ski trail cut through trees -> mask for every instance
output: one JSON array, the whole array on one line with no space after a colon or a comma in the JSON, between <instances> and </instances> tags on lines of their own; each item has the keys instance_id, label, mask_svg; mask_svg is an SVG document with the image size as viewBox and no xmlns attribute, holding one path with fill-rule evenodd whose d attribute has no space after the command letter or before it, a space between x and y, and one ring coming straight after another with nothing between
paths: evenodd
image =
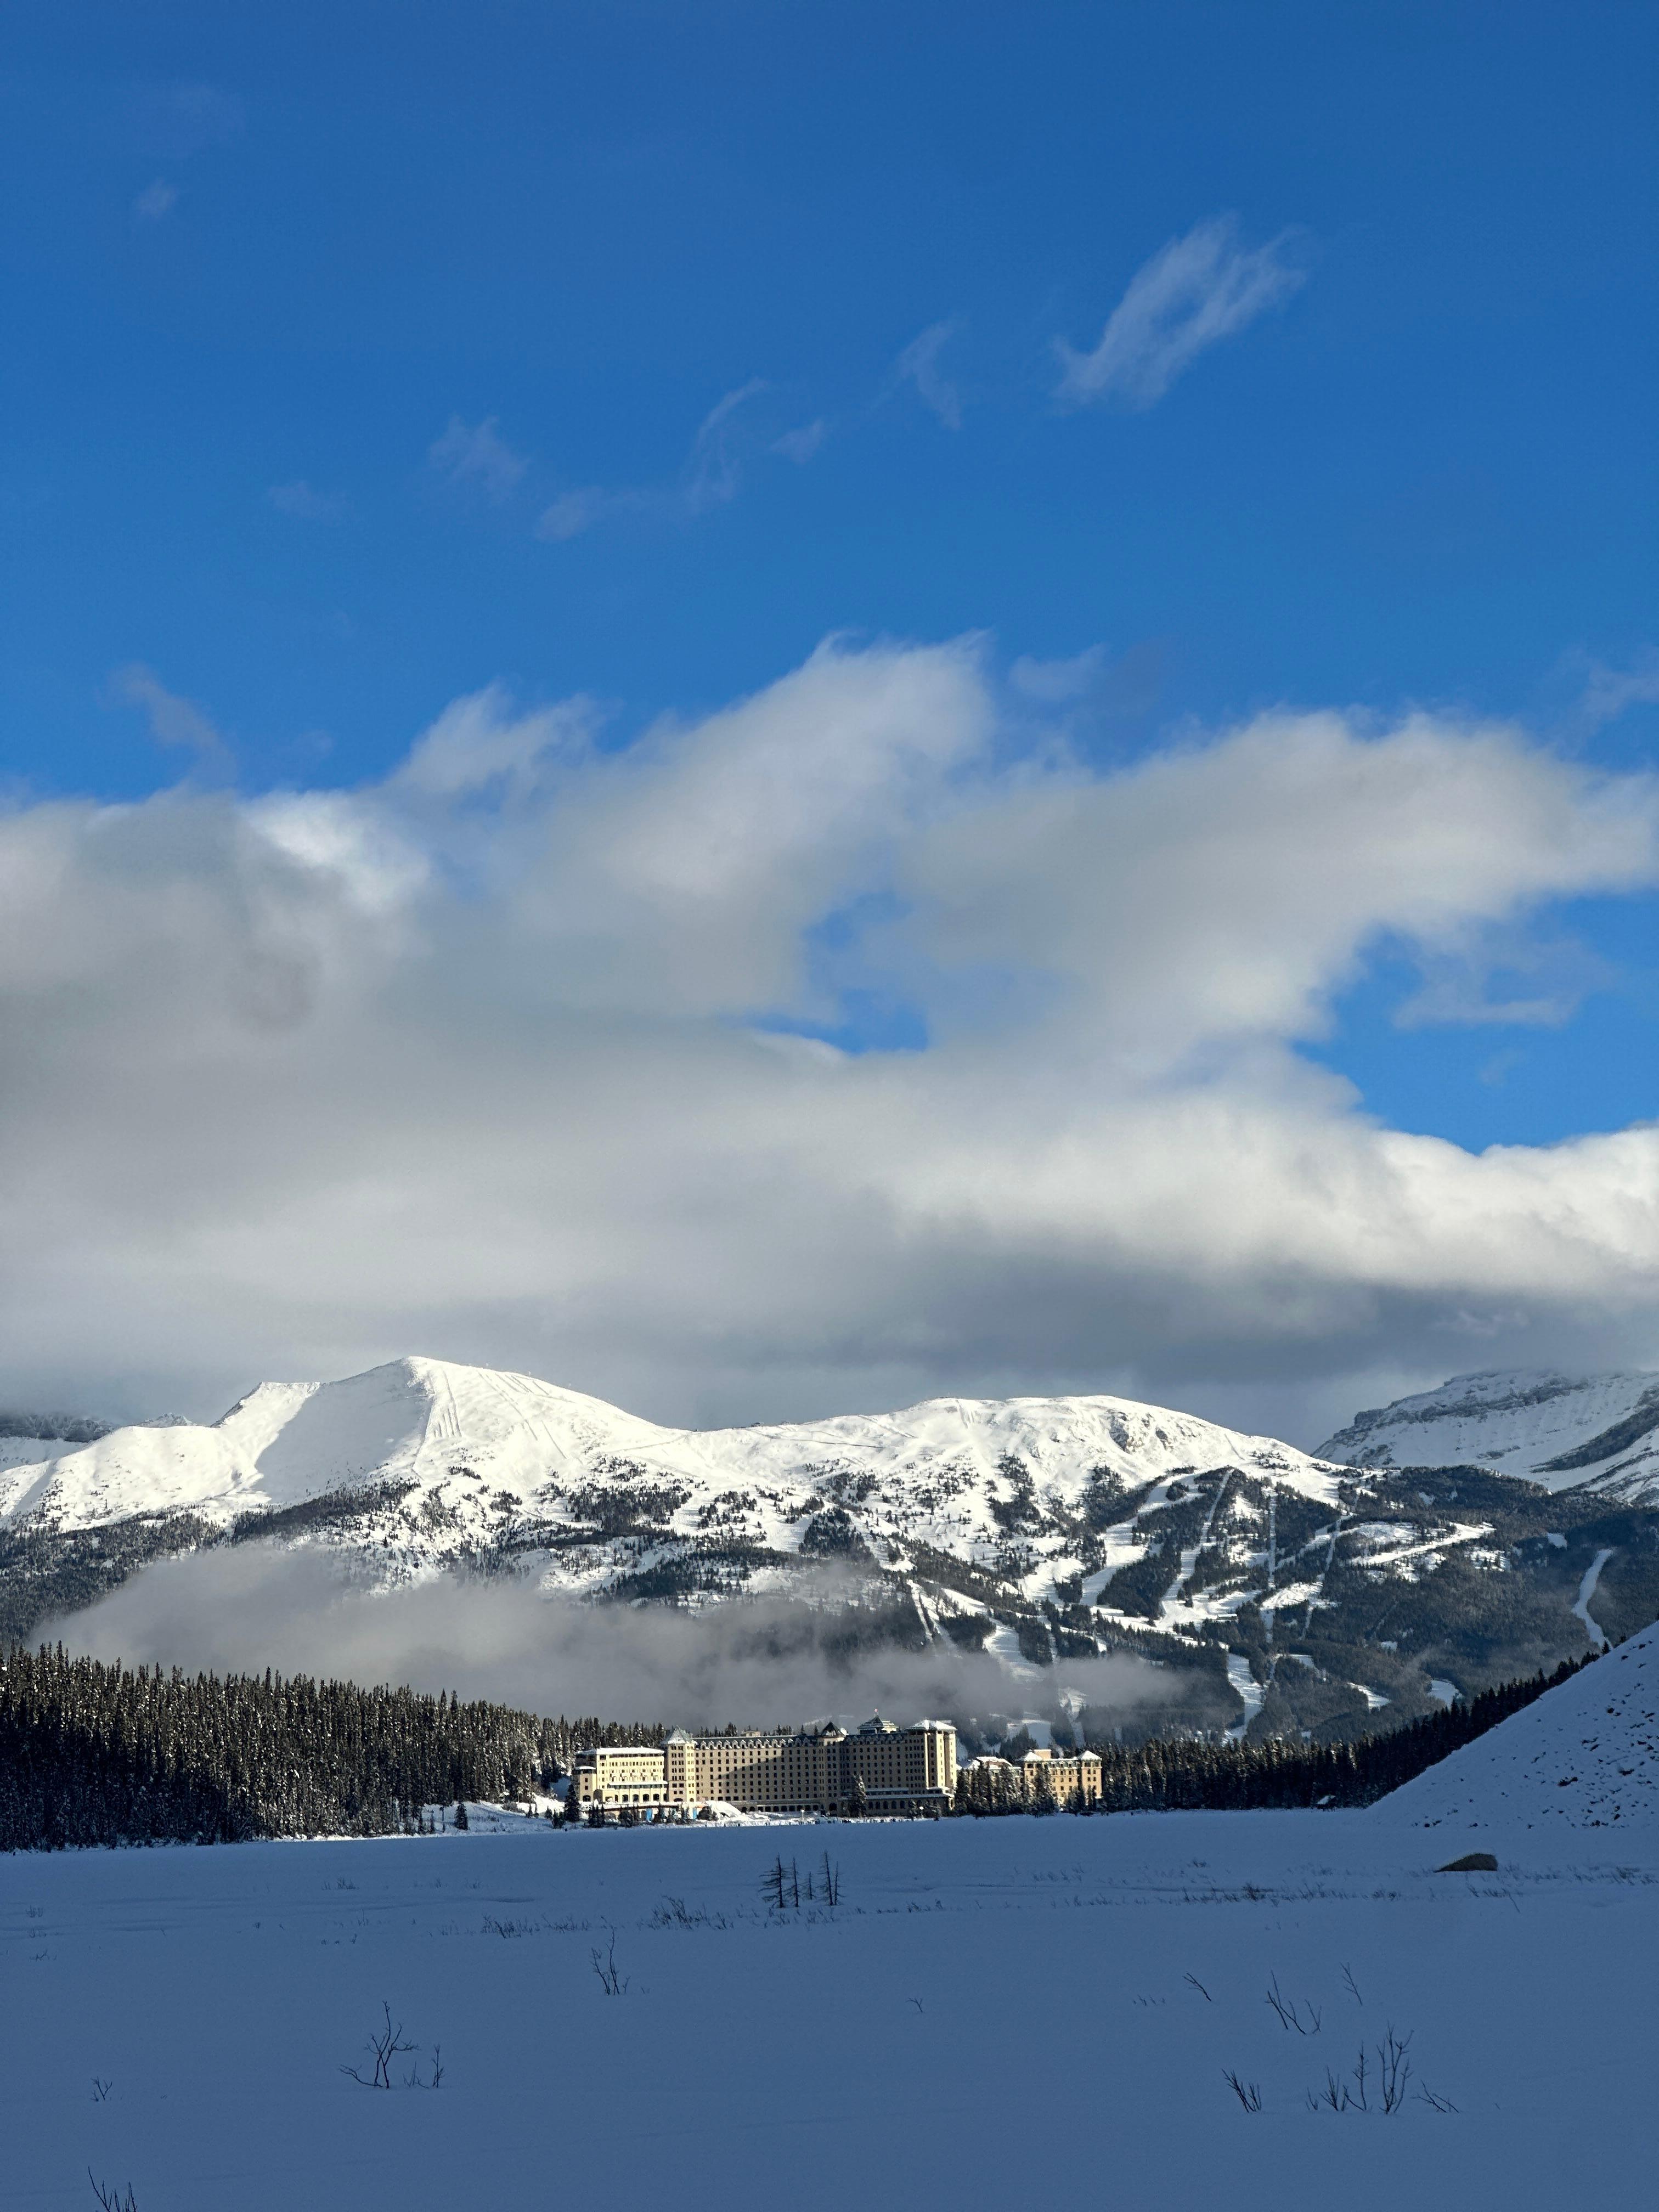
<instances>
[{"instance_id":1,"label":"ski trail cut through trees","mask_svg":"<svg viewBox=\"0 0 1659 2212\"><path fill-rule=\"evenodd\" d=\"M1589 1613L1589 1606L1606 1564L1613 1555L1614 1547L1607 1547L1598 1551L1592 1563L1582 1579L1577 1600L1571 1609L1583 1622L1596 1650L1606 1650L1609 1645L1609 1640Z\"/></svg>"},{"instance_id":2,"label":"ski trail cut through trees","mask_svg":"<svg viewBox=\"0 0 1659 2212\"><path fill-rule=\"evenodd\" d=\"M1195 1570L1198 1559L1209 1541L1216 1516L1231 1486L1234 1470L1229 1469L1224 1472L1194 1546L1181 1553L1177 1577L1163 1600L1161 1612L1163 1623L1166 1625L1181 1601L1187 1584Z\"/></svg>"},{"instance_id":3,"label":"ski trail cut through trees","mask_svg":"<svg viewBox=\"0 0 1659 2212\"><path fill-rule=\"evenodd\" d=\"M1265 1702L1265 1692L1254 1676L1249 1660L1243 1655L1229 1652L1225 1661L1229 1683L1244 1702L1245 1711L1242 1721L1225 1732L1225 1740L1231 1743L1242 1742L1251 1723Z\"/></svg>"}]
</instances>

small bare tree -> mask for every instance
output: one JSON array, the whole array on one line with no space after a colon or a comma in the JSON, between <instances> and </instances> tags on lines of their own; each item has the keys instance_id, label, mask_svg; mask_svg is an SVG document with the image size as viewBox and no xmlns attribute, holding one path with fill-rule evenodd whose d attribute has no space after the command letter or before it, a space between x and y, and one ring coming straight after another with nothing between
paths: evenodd
<instances>
[{"instance_id":1,"label":"small bare tree","mask_svg":"<svg viewBox=\"0 0 1659 2212\"><path fill-rule=\"evenodd\" d=\"M1409 2033L1401 2039L1389 2024L1384 2042L1377 2045L1382 2108L1385 2113L1397 2113L1405 2101L1413 2069L1406 2054L1412 2038Z\"/></svg>"},{"instance_id":2,"label":"small bare tree","mask_svg":"<svg viewBox=\"0 0 1659 2212\"><path fill-rule=\"evenodd\" d=\"M616 1957L616 1932L613 1927L610 1931L608 1948L604 1952L595 1947L590 1954L592 1970L600 1980L605 1992L608 1996L618 1996L627 1992L631 1978L621 1973Z\"/></svg>"},{"instance_id":3,"label":"small bare tree","mask_svg":"<svg viewBox=\"0 0 1659 2212\"><path fill-rule=\"evenodd\" d=\"M374 2059L373 2073L366 2076L358 2067L343 2065L340 2070L361 2086L388 2090L392 2087L391 2066L394 2057L416 2051L419 2046L402 2040L402 2023L394 2026L391 2018L389 2004L383 2002L384 2025L381 2033L372 2033L367 2041Z\"/></svg>"}]
</instances>

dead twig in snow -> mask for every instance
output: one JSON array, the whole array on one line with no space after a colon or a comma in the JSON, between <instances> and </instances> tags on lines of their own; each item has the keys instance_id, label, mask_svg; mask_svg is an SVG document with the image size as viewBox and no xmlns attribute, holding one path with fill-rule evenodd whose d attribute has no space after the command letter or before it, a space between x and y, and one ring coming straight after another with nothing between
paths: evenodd
<instances>
[{"instance_id":1,"label":"dead twig in snow","mask_svg":"<svg viewBox=\"0 0 1659 2212\"><path fill-rule=\"evenodd\" d=\"M1243 2081L1235 2070L1223 2069L1223 2077L1233 2092L1245 2112L1258 2112L1261 2110L1261 2094L1259 2083Z\"/></svg>"}]
</instances>

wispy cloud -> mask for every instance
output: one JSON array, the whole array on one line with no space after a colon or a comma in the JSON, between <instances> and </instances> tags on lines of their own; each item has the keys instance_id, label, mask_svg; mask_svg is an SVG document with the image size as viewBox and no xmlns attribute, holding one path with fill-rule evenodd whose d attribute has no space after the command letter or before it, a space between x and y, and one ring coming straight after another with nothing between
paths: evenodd
<instances>
[{"instance_id":1,"label":"wispy cloud","mask_svg":"<svg viewBox=\"0 0 1659 2212\"><path fill-rule=\"evenodd\" d=\"M1617 720L1632 706L1659 704L1659 652L1650 647L1638 654L1632 667L1621 670L1597 662L1590 662L1579 709L1580 719L1593 730Z\"/></svg>"},{"instance_id":2,"label":"wispy cloud","mask_svg":"<svg viewBox=\"0 0 1659 2212\"><path fill-rule=\"evenodd\" d=\"M241 100L216 86L200 82L174 82L134 86L124 95L126 138L155 157L176 161L234 142L246 127Z\"/></svg>"},{"instance_id":3,"label":"wispy cloud","mask_svg":"<svg viewBox=\"0 0 1659 2212\"><path fill-rule=\"evenodd\" d=\"M131 663L116 671L111 680L111 692L118 701L138 707L145 714L153 738L158 744L193 753L199 770L217 776L228 773L232 764L230 750L218 729L201 708L187 698L170 692L146 664Z\"/></svg>"},{"instance_id":4,"label":"wispy cloud","mask_svg":"<svg viewBox=\"0 0 1659 2212\"><path fill-rule=\"evenodd\" d=\"M524 476L528 465L526 458L514 452L499 434L497 416L486 417L475 426L469 426L458 416L453 416L444 433L430 446L428 458L434 467L453 485L477 489L493 503L502 504L510 497Z\"/></svg>"},{"instance_id":5,"label":"wispy cloud","mask_svg":"<svg viewBox=\"0 0 1659 2212\"><path fill-rule=\"evenodd\" d=\"M960 327L957 319L948 319L929 325L899 355L896 368L900 379L913 382L920 397L945 428L955 431L962 428L963 414L959 392L941 373L938 362L942 349Z\"/></svg>"},{"instance_id":6,"label":"wispy cloud","mask_svg":"<svg viewBox=\"0 0 1659 2212\"><path fill-rule=\"evenodd\" d=\"M302 478L270 488L267 495L270 504L280 513L293 519L312 521L328 522L342 520L349 511L349 504L343 496L321 492Z\"/></svg>"},{"instance_id":7,"label":"wispy cloud","mask_svg":"<svg viewBox=\"0 0 1659 2212\"><path fill-rule=\"evenodd\" d=\"M169 182L157 179L139 193L134 202L132 210L135 218L143 222L155 222L164 218L177 204L179 196L179 189Z\"/></svg>"},{"instance_id":8,"label":"wispy cloud","mask_svg":"<svg viewBox=\"0 0 1659 2212\"><path fill-rule=\"evenodd\" d=\"M536 536L550 542L566 542L581 535L598 524L624 513L641 511L658 502L659 496L639 489L588 486L574 489L560 495L545 507L537 520Z\"/></svg>"},{"instance_id":9,"label":"wispy cloud","mask_svg":"<svg viewBox=\"0 0 1659 2212\"><path fill-rule=\"evenodd\" d=\"M1134 275L1093 350L1081 353L1062 339L1055 342L1063 370L1058 397L1075 405L1112 401L1134 410L1152 406L1205 349L1241 331L1264 312L1289 298L1305 280L1305 272L1286 258L1294 234L1287 231L1255 250L1239 245L1235 219L1226 216L1204 222L1164 246Z\"/></svg>"},{"instance_id":10,"label":"wispy cloud","mask_svg":"<svg viewBox=\"0 0 1659 2212\"><path fill-rule=\"evenodd\" d=\"M683 484L687 507L695 514L732 500L740 487L744 444L738 423L739 412L768 388L765 380L755 378L724 395L699 425L687 464Z\"/></svg>"},{"instance_id":11,"label":"wispy cloud","mask_svg":"<svg viewBox=\"0 0 1659 2212\"><path fill-rule=\"evenodd\" d=\"M1559 1028L1572 1018L1586 997L1613 984L1615 970L1588 945L1570 938L1534 939L1514 927L1469 927L1445 945L1419 957L1421 985L1395 1011L1394 1025L1404 1030L1436 1026Z\"/></svg>"},{"instance_id":12,"label":"wispy cloud","mask_svg":"<svg viewBox=\"0 0 1659 2212\"><path fill-rule=\"evenodd\" d=\"M1009 679L1013 687L1028 697L1048 705L1061 705L1084 696L1100 682L1108 664L1108 647L1097 643L1071 658L1044 660L1028 656L1019 656L1009 668Z\"/></svg>"},{"instance_id":13,"label":"wispy cloud","mask_svg":"<svg viewBox=\"0 0 1659 2212\"><path fill-rule=\"evenodd\" d=\"M830 426L826 418L819 417L806 424L784 433L773 441L769 450L799 465L804 465L814 458L828 436Z\"/></svg>"},{"instance_id":14,"label":"wispy cloud","mask_svg":"<svg viewBox=\"0 0 1659 2212\"><path fill-rule=\"evenodd\" d=\"M756 377L722 396L700 423L677 482L653 486L582 486L565 490L543 510L535 526L538 537L557 543L574 539L599 524L626 513L650 513L694 517L734 500L741 489L747 463L760 451L781 454L799 463L810 459L828 430L822 421L769 441L745 410L770 388L765 380Z\"/></svg>"}]
</instances>

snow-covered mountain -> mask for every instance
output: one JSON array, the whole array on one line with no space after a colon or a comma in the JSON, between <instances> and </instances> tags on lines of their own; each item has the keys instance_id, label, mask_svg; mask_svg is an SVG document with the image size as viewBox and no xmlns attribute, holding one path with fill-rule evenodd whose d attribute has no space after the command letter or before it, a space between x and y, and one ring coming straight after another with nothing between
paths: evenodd
<instances>
[{"instance_id":1,"label":"snow-covered mountain","mask_svg":"<svg viewBox=\"0 0 1659 2212\"><path fill-rule=\"evenodd\" d=\"M602 1401L532 1377L425 1358L405 1358L337 1382L262 1384L213 1425L122 1427L81 1445L6 1439L0 1522L67 1533L159 1514L188 1513L220 1529L256 1515L304 1527L306 1505L357 1504L377 1516L374 1538L392 1572L416 1572L488 1545L561 1553L558 1580L599 1588L623 1565L647 1571L653 1551L690 1540L774 1555L848 1556L889 1565L918 1545L1000 1571L1012 1547L1032 1590L1087 1570L1079 1541L1109 1501L1227 1465L1328 1504L1337 1477L1295 1449L1171 1412L1110 1397L931 1401L897 1413L712 1431L662 1428Z\"/></svg>"},{"instance_id":2,"label":"snow-covered mountain","mask_svg":"<svg viewBox=\"0 0 1659 2212\"><path fill-rule=\"evenodd\" d=\"M1626 1500L1659 1498L1659 1372L1621 1372L1579 1376L1553 1371L1493 1371L1456 1376L1433 1390L1360 1413L1320 1449L1319 1458L1369 1468L1474 1465L1525 1479L1554 1491L1586 1484Z\"/></svg>"},{"instance_id":3,"label":"snow-covered mountain","mask_svg":"<svg viewBox=\"0 0 1659 2212\"><path fill-rule=\"evenodd\" d=\"M252 1540L329 1548L368 1583L387 1589L447 1572L510 1577L557 1596L704 1607L740 1596L860 1608L854 1638L986 1650L1032 1681L1055 1665L1129 1650L1169 1670L1165 1724L1348 1734L1618 1639L1659 1616L1659 1514L1631 1464L1652 1378L1473 1378L1359 1420L1322 1455L1115 1396L929 1401L899 1412L708 1431L662 1427L592 1397L523 1375L409 1358L336 1382L264 1383L210 1425L170 1420L88 1436L84 1422L34 1440L0 1431L0 1632L30 1638L40 1621L84 1607L155 1559ZM1526 1462L1503 1474L1481 1471L1480 1459Z\"/></svg>"},{"instance_id":4,"label":"snow-covered mountain","mask_svg":"<svg viewBox=\"0 0 1659 2212\"><path fill-rule=\"evenodd\" d=\"M1650 1631L1632 1638L1382 1801L1376 1817L1430 1828L1601 1827L1650 1823L1659 1815L1659 1632Z\"/></svg>"}]
</instances>

